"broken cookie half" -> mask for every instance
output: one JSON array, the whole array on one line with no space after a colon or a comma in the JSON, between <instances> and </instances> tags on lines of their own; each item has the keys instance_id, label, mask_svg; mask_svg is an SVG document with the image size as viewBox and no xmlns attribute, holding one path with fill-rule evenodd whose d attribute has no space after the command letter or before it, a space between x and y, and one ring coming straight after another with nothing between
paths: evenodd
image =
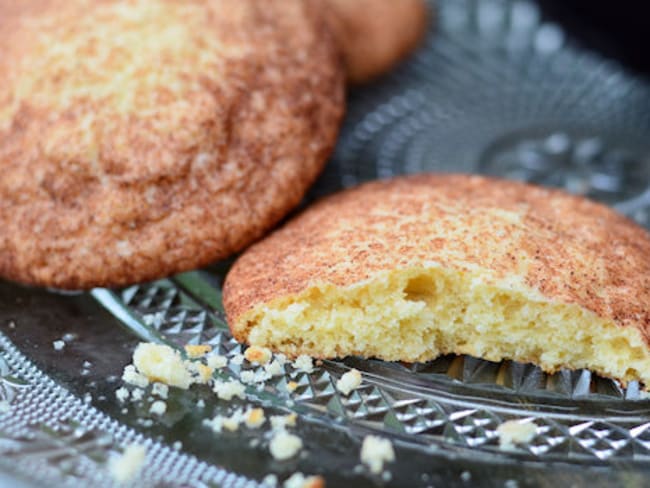
<instances>
[{"instance_id":1,"label":"broken cookie half","mask_svg":"<svg viewBox=\"0 0 650 488\"><path fill-rule=\"evenodd\" d=\"M296 356L302 354L324 358L352 355L402 361L427 361L446 353L467 354L495 361L506 359L533 363L550 373L562 368L585 368L621 381L638 380L650 386L650 236L638 225L602 205L558 191L510 181L463 175L419 175L372 183L324 199L242 255L228 275L224 289L224 303L232 333L240 341Z\"/></svg>"}]
</instances>

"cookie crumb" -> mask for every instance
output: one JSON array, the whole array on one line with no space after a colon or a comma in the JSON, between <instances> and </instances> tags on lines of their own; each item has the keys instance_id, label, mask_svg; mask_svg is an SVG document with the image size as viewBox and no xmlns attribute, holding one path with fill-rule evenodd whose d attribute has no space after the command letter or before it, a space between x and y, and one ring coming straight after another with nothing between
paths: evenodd
<instances>
[{"instance_id":1,"label":"cookie crumb","mask_svg":"<svg viewBox=\"0 0 650 488\"><path fill-rule=\"evenodd\" d=\"M148 381L155 381L187 390L192 383L192 378L179 352L166 345L151 343L141 343L136 347L133 357L133 362L139 373L147 377Z\"/></svg>"},{"instance_id":2,"label":"cookie crumb","mask_svg":"<svg viewBox=\"0 0 650 488\"><path fill-rule=\"evenodd\" d=\"M297 414L292 413L287 415L275 415L270 417L271 426L273 430L277 431L286 429L288 427L295 427L297 418Z\"/></svg>"},{"instance_id":3,"label":"cookie crumb","mask_svg":"<svg viewBox=\"0 0 650 488\"><path fill-rule=\"evenodd\" d=\"M235 354L230 361L232 365L239 365L243 364L244 359L245 359L243 354Z\"/></svg>"},{"instance_id":4,"label":"cookie crumb","mask_svg":"<svg viewBox=\"0 0 650 488\"><path fill-rule=\"evenodd\" d=\"M265 347L251 346L247 348L244 354L245 359L252 363L256 364L263 365L267 364L272 358L272 354L270 350Z\"/></svg>"},{"instance_id":5,"label":"cookie crumb","mask_svg":"<svg viewBox=\"0 0 650 488\"><path fill-rule=\"evenodd\" d=\"M116 390L115 394L117 399L120 403L124 403L129 398L130 394L129 390L127 388L121 387Z\"/></svg>"},{"instance_id":6,"label":"cookie crumb","mask_svg":"<svg viewBox=\"0 0 650 488\"><path fill-rule=\"evenodd\" d=\"M239 429L240 421L240 416L234 416L234 415L230 417L224 417L222 420L222 426L227 430L233 432L237 431Z\"/></svg>"},{"instance_id":7,"label":"cookie crumb","mask_svg":"<svg viewBox=\"0 0 650 488\"><path fill-rule=\"evenodd\" d=\"M152 394L157 396L163 399L167 399L168 397L169 387L166 385L162 383L154 383L152 389Z\"/></svg>"},{"instance_id":8,"label":"cookie crumb","mask_svg":"<svg viewBox=\"0 0 650 488\"><path fill-rule=\"evenodd\" d=\"M301 472L296 472L289 478L283 483L283 488L325 488L325 483L324 479L320 476L304 476Z\"/></svg>"},{"instance_id":9,"label":"cookie crumb","mask_svg":"<svg viewBox=\"0 0 650 488\"><path fill-rule=\"evenodd\" d=\"M284 369L280 362L276 360L274 360L264 366L265 371L271 376L279 376L284 374Z\"/></svg>"},{"instance_id":10,"label":"cookie crumb","mask_svg":"<svg viewBox=\"0 0 650 488\"><path fill-rule=\"evenodd\" d=\"M347 396L361 385L362 379L361 373L356 369L351 369L351 370L342 375L340 379L336 382L336 386L337 390Z\"/></svg>"},{"instance_id":11,"label":"cookie crumb","mask_svg":"<svg viewBox=\"0 0 650 488\"><path fill-rule=\"evenodd\" d=\"M246 426L253 429L258 428L263 425L265 421L265 417L264 410L260 408L254 408L248 410L245 414L245 422Z\"/></svg>"},{"instance_id":12,"label":"cookie crumb","mask_svg":"<svg viewBox=\"0 0 650 488\"><path fill-rule=\"evenodd\" d=\"M391 462L395 460L395 455L391 441L377 436L369 435L364 438L361 451L361 460L370 470L373 474L377 474L381 473L385 462Z\"/></svg>"},{"instance_id":13,"label":"cookie crumb","mask_svg":"<svg viewBox=\"0 0 650 488\"><path fill-rule=\"evenodd\" d=\"M299 355L293 363L294 368L299 371L307 373L312 373L314 369L313 360L310 356L304 355Z\"/></svg>"},{"instance_id":14,"label":"cookie crumb","mask_svg":"<svg viewBox=\"0 0 650 488\"><path fill-rule=\"evenodd\" d=\"M122 380L126 383L142 388L146 387L149 383L147 377L137 372L137 371L134 365L127 365L124 369L122 377Z\"/></svg>"},{"instance_id":15,"label":"cookie crumb","mask_svg":"<svg viewBox=\"0 0 650 488\"><path fill-rule=\"evenodd\" d=\"M62 351L65 346L66 345L64 341L62 340L57 340L53 342L53 348L57 351Z\"/></svg>"},{"instance_id":16,"label":"cookie crumb","mask_svg":"<svg viewBox=\"0 0 650 488\"><path fill-rule=\"evenodd\" d=\"M113 478L119 483L124 483L133 479L142 468L146 458L146 448L141 445L132 444L126 447L121 455L118 456L111 459L109 463L109 470Z\"/></svg>"},{"instance_id":17,"label":"cookie crumb","mask_svg":"<svg viewBox=\"0 0 650 488\"><path fill-rule=\"evenodd\" d=\"M499 425L497 429L497 433L499 437L499 447L503 450L513 450L517 444L528 443L535 437L537 426L534 422L522 422L514 420L509 420Z\"/></svg>"},{"instance_id":18,"label":"cookie crumb","mask_svg":"<svg viewBox=\"0 0 650 488\"><path fill-rule=\"evenodd\" d=\"M206 358L207 366L213 369L221 369L228 365L228 361L227 357L218 354L214 354L209 356Z\"/></svg>"},{"instance_id":19,"label":"cookie crumb","mask_svg":"<svg viewBox=\"0 0 650 488\"><path fill-rule=\"evenodd\" d=\"M188 357L193 359L203 357L208 353L212 351L212 346L207 344L199 345L188 345L190 344L184 346L185 351Z\"/></svg>"},{"instance_id":20,"label":"cookie crumb","mask_svg":"<svg viewBox=\"0 0 650 488\"><path fill-rule=\"evenodd\" d=\"M297 388L299 386L297 382L293 381L289 381L287 384L287 390L290 392L294 392Z\"/></svg>"},{"instance_id":21,"label":"cookie crumb","mask_svg":"<svg viewBox=\"0 0 650 488\"><path fill-rule=\"evenodd\" d=\"M283 430L276 433L270 442L269 447L270 452L276 460L286 460L295 456L300 450L303 444L301 438Z\"/></svg>"},{"instance_id":22,"label":"cookie crumb","mask_svg":"<svg viewBox=\"0 0 650 488\"><path fill-rule=\"evenodd\" d=\"M209 382L212 378L214 372L213 368L210 367L204 364L198 363L194 368L197 374L197 379L196 377L197 382L203 384Z\"/></svg>"},{"instance_id":23,"label":"cookie crumb","mask_svg":"<svg viewBox=\"0 0 650 488\"><path fill-rule=\"evenodd\" d=\"M70 342L74 340L78 337L77 334L71 333L66 333L62 336L62 340L66 342Z\"/></svg>"},{"instance_id":24,"label":"cookie crumb","mask_svg":"<svg viewBox=\"0 0 650 488\"><path fill-rule=\"evenodd\" d=\"M139 388L135 388L131 393L131 397L133 401L137 401L141 400L144 396L144 390Z\"/></svg>"},{"instance_id":25,"label":"cookie crumb","mask_svg":"<svg viewBox=\"0 0 650 488\"><path fill-rule=\"evenodd\" d=\"M243 400L245 399L245 386L240 382L236 380L230 380L226 382L222 381L214 381L213 391L217 394L218 398L224 400L229 401L236 396Z\"/></svg>"},{"instance_id":26,"label":"cookie crumb","mask_svg":"<svg viewBox=\"0 0 650 488\"><path fill-rule=\"evenodd\" d=\"M153 402L149 410L150 413L157 415L162 415L166 412L167 408L167 404L160 400L156 400L158 401Z\"/></svg>"}]
</instances>

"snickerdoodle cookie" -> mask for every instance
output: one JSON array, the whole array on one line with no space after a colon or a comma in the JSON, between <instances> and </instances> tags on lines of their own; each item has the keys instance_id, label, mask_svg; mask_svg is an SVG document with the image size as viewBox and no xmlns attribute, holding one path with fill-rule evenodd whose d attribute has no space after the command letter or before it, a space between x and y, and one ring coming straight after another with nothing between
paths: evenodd
<instances>
[{"instance_id":1,"label":"snickerdoodle cookie","mask_svg":"<svg viewBox=\"0 0 650 488\"><path fill-rule=\"evenodd\" d=\"M120 285L159 277L199 266L236 252L257 238L297 204L322 167L335 141L343 108L344 77L334 41L317 4L300 0L192 0L181 2L169 0L0 0L0 243L0 276L26 283L66 288Z\"/></svg>"},{"instance_id":2,"label":"snickerdoodle cookie","mask_svg":"<svg viewBox=\"0 0 650 488\"><path fill-rule=\"evenodd\" d=\"M413 51L421 41L428 27L429 13L424 0L324 0L329 9L330 25L342 51L349 82L356 84L367 82L387 71Z\"/></svg>"},{"instance_id":3,"label":"snickerdoodle cookie","mask_svg":"<svg viewBox=\"0 0 650 488\"><path fill-rule=\"evenodd\" d=\"M425 361L447 353L469 354L495 361L507 358L537 364L550 373L560 368L587 368L623 382L636 379L650 386L650 237L645 230L605 206L558 191L515 182L464 175L420 175L372 183L326 198L244 253L231 270L225 283L224 300L230 326L236 339L293 355L304 354L320 357L355 355L405 361Z\"/></svg>"}]
</instances>

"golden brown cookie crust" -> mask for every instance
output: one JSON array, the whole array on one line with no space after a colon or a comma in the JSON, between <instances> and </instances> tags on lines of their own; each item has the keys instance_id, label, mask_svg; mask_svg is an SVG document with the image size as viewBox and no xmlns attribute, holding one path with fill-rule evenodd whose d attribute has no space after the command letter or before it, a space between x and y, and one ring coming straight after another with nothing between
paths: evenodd
<instances>
[{"instance_id":1,"label":"golden brown cookie crust","mask_svg":"<svg viewBox=\"0 0 650 488\"><path fill-rule=\"evenodd\" d=\"M330 11L330 25L341 48L346 67L349 82L355 84L365 83L390 70L394 65L407 56L419 45L427 30L429 18L429 13L424 0L326 0Z\"/></svg>"},{"instance_id":2,"label":"golden brown cookie crust","mask_svg":"<svg viewBox=\"0 0 650 488\"><path fill-rule=\"evenodd\" d=\"M321 169L334 144L343 110L343 82L336 49L316 3L299 0L260 2L253 0L192 0L185 2L166 0L62 0L10 2L0 1L0 216L0 275L21 282L67 288L120 285L152 279L199 266L234 253L259 237L298 203Z\"/></svg>"},{"instance_id":3,"label":"golden brown cookie crust","mask_svg":"<svg viewBox=\"0 0 650 488\"><path fill-rule=\"evenodd\" d=\"M238 340L246 342L248 330L238 319L258 305L298 294L311 287L326 284L344 287L367 280L383 272L435 262L452 269L470 272L479 269L489 273L493 281L514 278L528 289L551 301L578 305L619 326L639 329L646 343L650 345L650 238L644 229L605 206L555 190L515 182L468 175L418 175L369 183L324 199L243 254L230 271L224 287L224 304L231 329Z\"/></svg>"}]
</instances>

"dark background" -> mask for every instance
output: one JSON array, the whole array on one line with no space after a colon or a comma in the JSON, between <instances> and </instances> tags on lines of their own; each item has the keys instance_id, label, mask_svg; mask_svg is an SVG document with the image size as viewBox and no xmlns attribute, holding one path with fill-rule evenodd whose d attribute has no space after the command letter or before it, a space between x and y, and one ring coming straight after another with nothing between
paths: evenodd
<instances>
[{"instance_id":1,"label":"dark background","mask_svg":"<svg viewBox=\"0 0 650 488\"><path fill-rule=\"evenodd\" d=\"M572 38L587 47L599 51L606 56L618 60L629 69L650 78L650 1L642 0L635 1L631 0L608 1L592 0L538 0L544 14L549 19L562 25Z\"/></svg>"}]
</instances>

